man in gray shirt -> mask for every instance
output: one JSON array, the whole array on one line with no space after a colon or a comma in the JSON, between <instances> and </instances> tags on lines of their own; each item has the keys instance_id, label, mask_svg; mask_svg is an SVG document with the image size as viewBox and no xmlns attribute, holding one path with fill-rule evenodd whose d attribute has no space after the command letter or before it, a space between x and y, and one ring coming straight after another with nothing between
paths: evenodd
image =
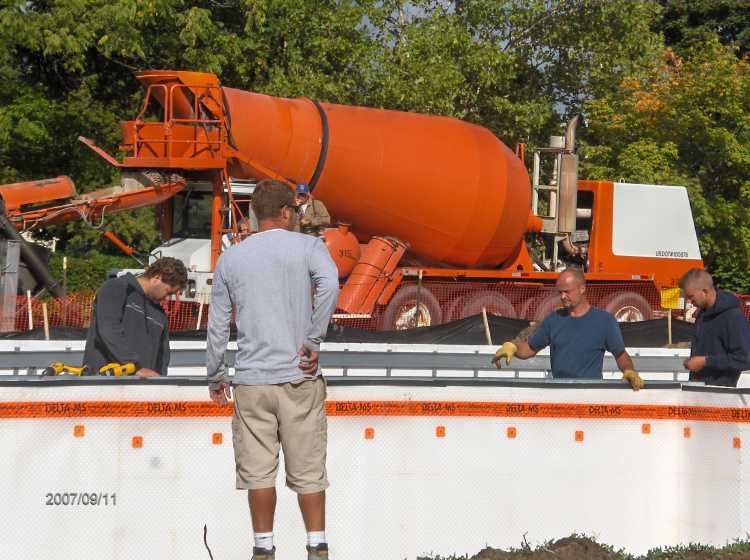
<instances>
[{"instance_id":1,"label":"man in gray shirt","mask_svg":"<svg viewBox=\"0 0 750 560\"><path fill-rule=\"evenodd\" d=\"M326 389L318 364L318 351L337 301L339 287L337 269L321 239L293 232L299 217L293 190L281 183L265 179L257 185L251 202L259 223L259 232L226 250L219 259L214 274L208 322L207 347L207 372L211 399L220 406L226 405L231 392L224 357L229 337L231 314L235 314L238 350L235 361L234 390L233 435L238 489L247 489L254 535L253 560L274 560L273 525L276 501L275 481L279 459L279 446L284 450L287 486L296 492L307 532L308 560L328 559L328 550L325 534L325 490L328 486L325 466L327 429L324 405Z\"/></svg>"}]
</instances>

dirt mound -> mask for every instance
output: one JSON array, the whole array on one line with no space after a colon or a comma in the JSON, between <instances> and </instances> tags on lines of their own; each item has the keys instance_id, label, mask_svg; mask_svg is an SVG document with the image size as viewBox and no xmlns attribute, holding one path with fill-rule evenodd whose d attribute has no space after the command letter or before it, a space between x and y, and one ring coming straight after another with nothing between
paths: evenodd
<instances>
[{"instance_id":1,"label":"dirt mound","mask_svg":"<svg viewBox=\"0 0 750 560\"><path fill-rule=\"evenodd\" d=\"M720 549L697 544L650 550L645 556L633 556L622 550L616 551L611 547L597 543L594 539L583 536L573 535L568 537L533 548L524 542L523 548L506 551L489 547L472 556L423 558L417 560L750 560L750 540L739 540Z\"/></svg>"},{"instance_id":2,"label":"dirt mound","mask_svg":"<svg viewBox=\"0 0 750 560\"><path fill-rule=\"evenodd\" d=\"M539 547L533 550L519 550L508 552L487 547L469 560L582 560L615 560L622 557L596 542L586 537L567 537L544 546Z\"/></svg>"}]
</instances>

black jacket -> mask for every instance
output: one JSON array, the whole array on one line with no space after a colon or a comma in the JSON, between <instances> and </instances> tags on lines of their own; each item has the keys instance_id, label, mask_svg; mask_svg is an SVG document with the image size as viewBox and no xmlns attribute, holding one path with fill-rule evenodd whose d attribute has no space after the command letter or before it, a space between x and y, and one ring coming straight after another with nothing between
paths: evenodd
<instances>
[{"instance_id":1,"label":"black jacket","mask_svg":"<svg viewBox=\"0 0 750 560\"><path fill-rule=\"evenodd\" d=\"M134 275L128 273L120 277L108 280L102 285L96 296L84 354L84 364L89 366L91 374L98 374L99 369L104 365L111 362L124 363L134 362L138 368L150 368L166 376L170 357L168 330L168 319L162 308L147 297Z\"/></svg>"},{"instance_id":2,"label":"black jacket","mask_svg":"<svg viewBox=\"0 0 750 560\"><path fill-rule=\"evenodd\" d=\"M716 301L713 306L704 310L698 315L695 326L695 332L691 347L691 356L706 356L706 367L690 375L690 380L701 381L713 385L736 386L741 371L750 370L750 327L741 310L741 302L732 294L718 289Z\"/></svg>"}]
</instances>

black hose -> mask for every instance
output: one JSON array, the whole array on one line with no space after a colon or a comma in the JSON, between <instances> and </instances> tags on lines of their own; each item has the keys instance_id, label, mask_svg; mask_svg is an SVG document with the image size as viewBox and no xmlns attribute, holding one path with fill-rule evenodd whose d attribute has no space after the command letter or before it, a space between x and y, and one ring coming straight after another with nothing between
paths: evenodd
<instances>
[{"instance_id":1,"label":"black hose","mask_svg":"<svg viewBox=\"0 0 750 560\"><path fill-rule=\"evenodd\" d=\"M30 244L21 236L11 223L5 212L5 208L4 201L0 197L0 228L4 233L8 239L18 242L20 250L21 257L37 281L52 295L57 298L61 298L65 296L65 292L52 275L47 267L34 251Z\"/></svg>"},{"instance_id":2,"label":"black hose","mask_svg":"<svg viewBox=\"0 0 750 560\"><path fill-rule=\"evenodd\" d=\"M327 159L329 143L329 126L327 114L321 104L313 99L313 102L318 111L321 121L321 127L322 133L320 154L313 175L308 183L311 193L312 193L323 171Z\"/></svg>"}]
</instances>

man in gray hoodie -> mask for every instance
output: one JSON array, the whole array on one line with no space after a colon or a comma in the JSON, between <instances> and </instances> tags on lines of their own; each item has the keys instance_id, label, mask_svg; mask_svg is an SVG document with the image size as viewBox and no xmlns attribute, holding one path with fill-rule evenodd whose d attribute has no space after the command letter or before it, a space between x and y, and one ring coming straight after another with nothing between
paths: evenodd
<instances>
[{"instance_id":1,"label":"man in gray hoodie","mask_svg":"<svg viewBox=\"0 0 750 560\"><path fill-rule=\"evenodd\" d=\"M328 559L328 549L325 533L325 490L328 486L325 464L327 429L324 405L326 390L318 364L319 348L336 305L339 287L337 269L321 239L294 232L298 211L293 190L281 183L265 179L258 184L253 195L252 206L259 223L259 232L226 250L220 258L214 272L207 333L207 370L210 398L221 407L228 403L230 383L224 358L229 336L231 313L235 314L238 350L235 360L233 430L237 489L247 489L254 536L253 560L274 560L273 524L276 502L275 480L278 467L280 446L284 451L287 486L297 494L307 533L308 560Z\"/></svg>"}]
</instances>

